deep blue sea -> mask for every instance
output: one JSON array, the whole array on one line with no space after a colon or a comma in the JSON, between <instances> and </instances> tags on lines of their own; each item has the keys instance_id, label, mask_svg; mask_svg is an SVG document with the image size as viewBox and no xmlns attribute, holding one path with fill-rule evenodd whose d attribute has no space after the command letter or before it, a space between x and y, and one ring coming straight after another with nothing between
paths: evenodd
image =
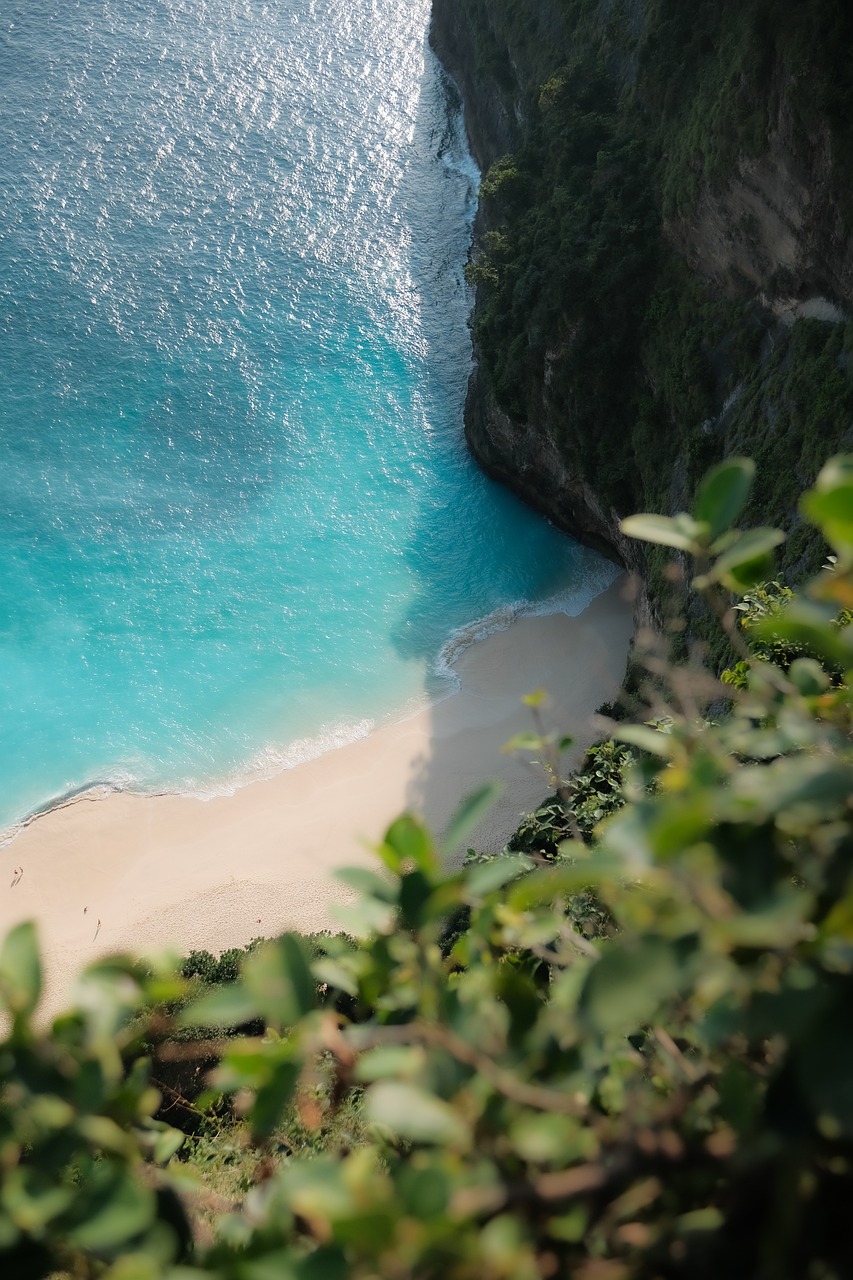
<instances>
[{"instance_id":1,"label":"deep blue sea","mask_svg":"<svg viewBox=\"0 0 853 1280\"><path fill-rule=\"evenodd\" d=\"M464 268L479 179L466 147L458 103L427 46L428 0L5 0L0 21L0 828L75 789L95 784L212 794L317 753L449 688L448 659L465 638L524 609L580 608L612 579L613 567L556 532L477 472L463 448L462 411L471 358Z\"/></svg>"}]
</instances>

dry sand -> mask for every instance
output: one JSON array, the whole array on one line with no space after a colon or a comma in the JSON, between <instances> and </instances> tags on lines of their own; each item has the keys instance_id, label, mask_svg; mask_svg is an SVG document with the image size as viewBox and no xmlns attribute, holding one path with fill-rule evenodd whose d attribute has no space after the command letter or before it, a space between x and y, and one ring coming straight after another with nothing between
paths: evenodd
<instances>
[{"instance_id":1,"label":"dry sand","mask_svg":"<svg viewBox=\"0 0 853 1280\"><path fill-rule=\"evenodd\" d=\"M308 931L339 927L330 909L349 895L332 877L335 867L374 863L369 847L404 808L421 814L440 833L463 797L488 777L504 782L504 795L477 834L478 848L501 848L520 815L536 806L548 788L540 770L501 751L502 743L533 724L521 696L541 687L550 691L549 722L584 745L592 736L590 717L601 702L613 696L623 678L633 625L623 577L575 619L562 614L522 619L468 649L457 662L460 691L398 723L382 727L368 737L225 796L204 800L176 795L81 797L34 820L0 854L5 869L0 887L0 937L19 920L36 920L46 962L49 1005L63 999L74 972L95 956L117 950L207 949L215 952L290 928Z\"/></svg>"}]
</instances>

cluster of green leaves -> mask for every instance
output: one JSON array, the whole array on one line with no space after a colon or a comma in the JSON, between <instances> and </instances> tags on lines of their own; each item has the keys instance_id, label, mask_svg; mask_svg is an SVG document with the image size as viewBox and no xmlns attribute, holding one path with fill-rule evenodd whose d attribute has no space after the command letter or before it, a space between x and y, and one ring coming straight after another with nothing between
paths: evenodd
<instances>
[{"instance_id":1,"label":"cluster of green leaves","mask_svg":"<svg viewBox=\"0 0 853 1280\"><path fill-rule=\"evenodd\" d=\"M318 957L294 934L257 948L242 960L240 976L193 999L194 981L123 958L101 962L83 974L77 1008L44 1029L33 1022L41 985L33 930L18 927L0 952L0 994L10 1022L0 1049L0 1261L16 1280L56 1273L109 1280L188 1280L195 1274L230 1280L415 1280L529 1280L569 1274L588 1280L650 1280L654 1277L844 1280L853 1267L848 1218L853 1184L853 623L853 457L828 464L801 507L834 548L834 566L749 628L762 641L809 651L786 666L747 654L748 676L726 719L710 724L699 711L709 676L673 668L666 731L647 723L619 724L614 737L637 753L621 786L624 803L596 827L591 840L563 840L553 863L516 853L448 871L447 849L462 843L490 799L487 788L464 807L441 849L411 815L395 821L378 850L382 870L345 873L360 897L345 921L353 936L326 939ZM183 1201L208 1147L184 1164L174 1156L182 1137L156 1121L150 1057L192 1056L194 1044L168 1039L175 1022L184 1030L259 1022L263 1034L223 1037L210 1087L245 1115L243 1145L255 1144L253 1185L241 1203L225 1196L208 1234L191 1246ZM747 501L751 466L735 459L707 476L690 514L666 523L646 515L629 527L696 557L699 588L713 594L756 573L772 538L727 529ZM307 1134L359 1114L354 1141L287 1149L280 1127L295 1106ZM591 891L607 914L607 928L578 928L571 902ZM447 948L447 918L462 910L468 922Z\"/></svg>"},{"instance_id":2,"label":"cluster of green leaves","mask_svg":"<svg viewBox=\"0 0 853 1280\"><path fill-rule=\"evenodd\" d=\"M132 1252L145 1260L143 1274L153 1276L185 1252L191 1237L174 1176L163 1168L181 1144L183 1136L154 1118L162 1097L151 1084L151 1065L143 1042L154 1010L181 996L185 985L166 967L142 965L127 958L106 960L89 968L80 981L76 1009L55 1019L48 1033L36 1030L32 1019L41 991L40 965L34 929L22 924L9 934L0 953L0 997L8 1025L0 1050L0 1260L4 1274L19 1280L43 1277L57 1269L75 1276L97 1275Z\"/></svg>"},{"instance_id":3,"label":"cluster of green leaves","mask_svg":"<svg viewBox=\"0 0 853 1280\"><path fill-rule=\"evenodd\" d=\"M558 856L560 845L564 840L579 837L589 842L599 821L623 805L623 779L636 756L626 744L607 739L595 744L586 751L580 771L562 782L559 790L523 819L507 846L509 851L551 858Z\"/></svg>"}]
</instances>

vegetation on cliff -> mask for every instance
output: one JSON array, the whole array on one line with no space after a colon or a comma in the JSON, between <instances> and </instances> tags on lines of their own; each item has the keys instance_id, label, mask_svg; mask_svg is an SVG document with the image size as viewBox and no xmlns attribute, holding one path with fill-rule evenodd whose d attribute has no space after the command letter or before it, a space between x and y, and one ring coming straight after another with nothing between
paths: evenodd
<instances>
[{"instance_id":1,"label":"vegetation on cliff","mask_svg":"<svg viewBox=\"0 0 853 1280\"><path fill-rule=\"evenodd\" d=\"M836 559L800 596L754 588L779 533L731 528L748 501L752 467L736 459L709 474L688 515L635 518L628 529L695 560L698 589L743 655L738 680L721 688L708 672L652 659L647 715L614 731L631 754L598 756L608 795L624 767L620 807L591 829L582 791L575 796L577 831L545 854L508 854L449 871L432 837L410 816L396 821L378 850L382 874L359 870L345 876L361 897L348 922L355 936L305 941L291 935L249 951L234 982L232 956L216 971L198 955L180 973L119 957L98 962L82 977L78 1005L44 1030L34 1020L41 987L33 929L19 926L0 949L0 995L10 1023L0 1047L0 1260L15 1280L48 1276L137 1280L375 1279L524 1280L570 1275L589 1280L656 1277L843 1280L853 1267L848 1217L853 1181L853 898L853 697L853 457L826 466L800 508L832 546ZM156 1115L161 1096L151 1083L168 1063L192 1064L216 1063L200 1108L229 1106L241 1116L212 1144L203 1129L190 1142ZM485 792L460 811L446 846L460 845L488 797ZM724 691L731 713L710 723L700 709ZM526 746L549 760L561 740L544 731ZM732 588L749 591L745 614L726 608ZM232 1157L240 1177L222 1176Z\"/></svg>"},{"instance_id":2,"label":"vegetation on cliff","mask_svg":"<svg viewBox=\"0 0 853 1280\"><path fill-rule=\"evenodd\" d=\"M432 39L463 89L474 143L485 165L479 235L468 276L478 287L474 326L478 371L473 393L487 407L471 417L469 440L482 462L574 532L595 531L618 544L617 517L639 508L674 510L682 506L706 467L730 453L748 452L763 464L748 515L758 522L777 522L790 533L781 570L800 579L819 568L820 543L798 514L790 496L813 482L823 458L850 443L853 426L852 327L837 320L795 319L797 302L823 294L845 308L853 291L853 111L853 10L832 0L696 0L546 0L534 7L519 0L436 0ZM659 606L668 593L659 556L645 564L651 594ZM518 427L490 441L489 417L497 410ZM599 510L584 519L582 486L593 493Z\"/></svg>"}]
</instances>

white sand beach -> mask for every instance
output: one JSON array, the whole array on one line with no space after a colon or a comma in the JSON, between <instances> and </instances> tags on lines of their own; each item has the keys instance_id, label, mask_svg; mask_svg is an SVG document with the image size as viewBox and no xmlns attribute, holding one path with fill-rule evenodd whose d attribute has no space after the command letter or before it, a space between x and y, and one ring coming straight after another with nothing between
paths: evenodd
<instances>
[{"instance_id":1,"label":"white sand beach","mask_svg":"<svg viewBox=\"0 0 853 1280\"><path fill-rule=\"evenodd\" d=\"M466 650L457 663L461 691L358 741L228 795L205 800L176 795L84 795L35 819L1 852L0 934L22 919L36 920L45 958L48 1007L63 1001L75 973L92 957L119 950L207 949L215 952L290 928L308 931L337 927L332 908L348 894L333 878L335 867L372 864L371 843L378 841L388 823L406 808L423 815L439 834L464 796L488 777L504 782L503 796L477 834L479 848L501 848L522 813L534 808L548 788L540 770L500 750L509 737L533 726L522 696L542 687L550 693L549 722L584 746L592 737L590 718L598 706L616 693L624 673L633 623L624 576L580 614L524 618Z\"/></svg>"}]
</instances>

